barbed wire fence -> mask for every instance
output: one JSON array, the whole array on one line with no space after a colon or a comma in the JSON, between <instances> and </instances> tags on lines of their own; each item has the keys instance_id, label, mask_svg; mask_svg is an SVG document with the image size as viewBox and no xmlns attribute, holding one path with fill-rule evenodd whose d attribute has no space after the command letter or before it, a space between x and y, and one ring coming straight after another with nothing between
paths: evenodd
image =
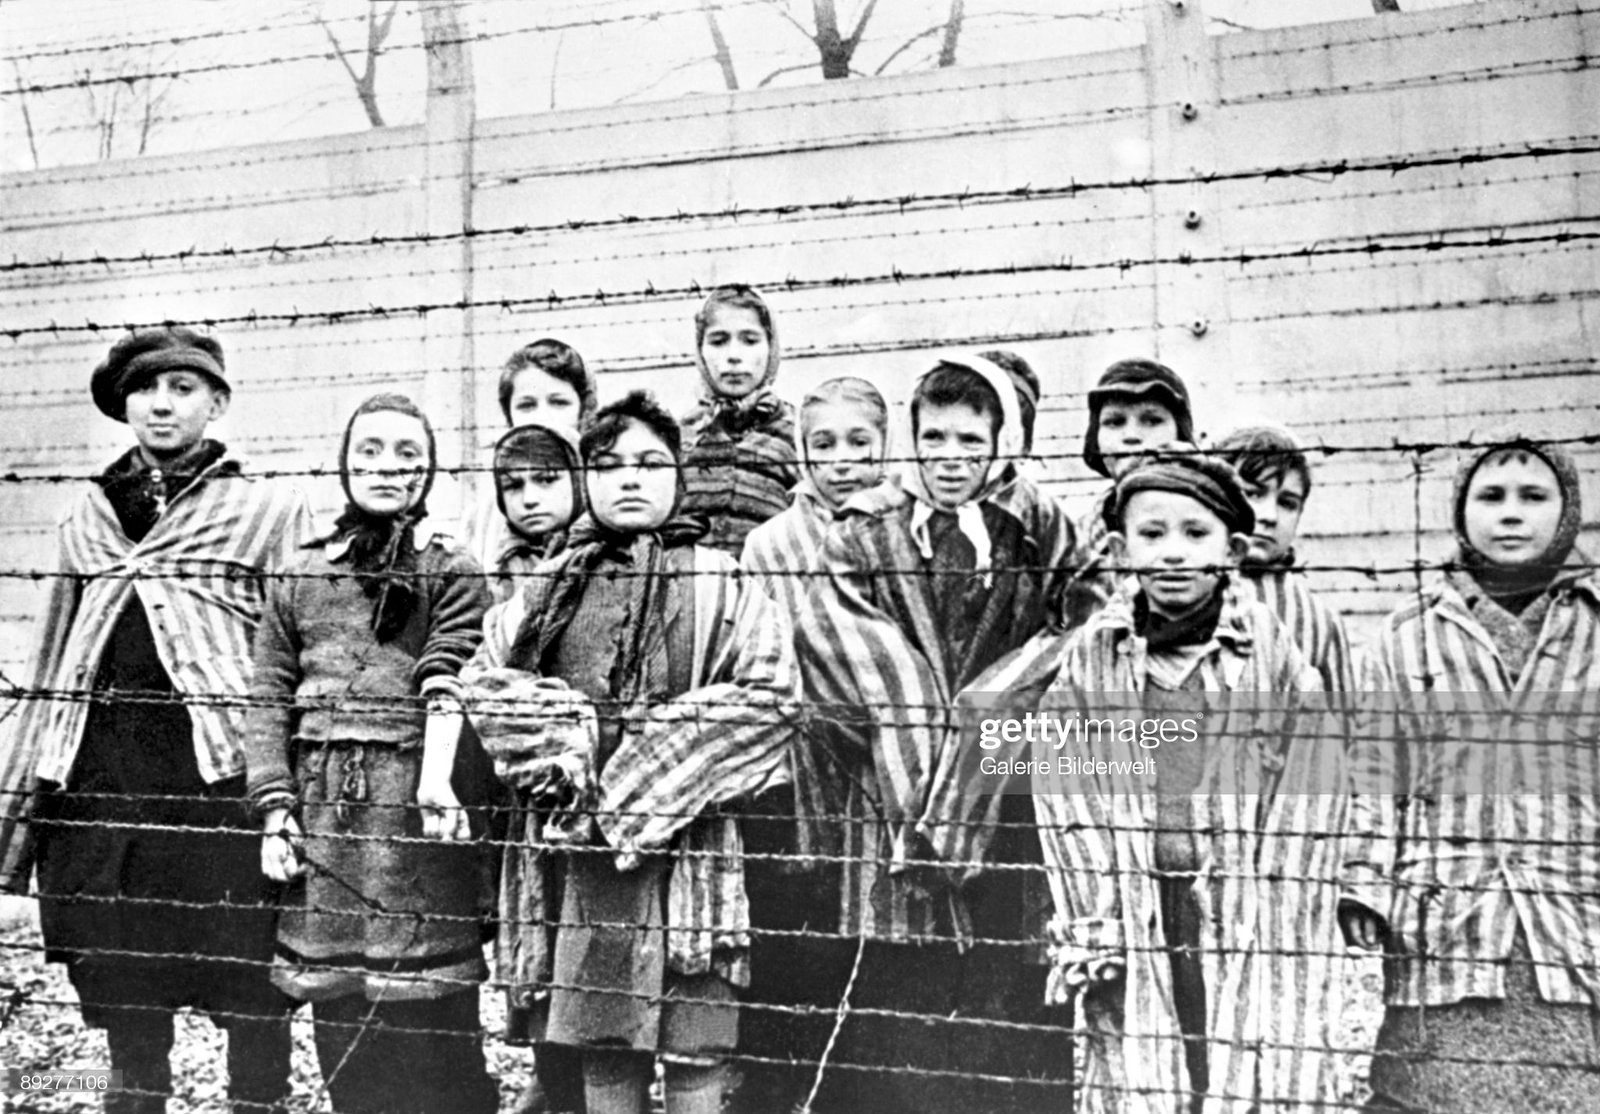
<instances>
[{"instance_id":1,"label":"barbed wire fence","mask_svg":"<svg viewBox=\"0 0 1600 1114\"><path fill-rule=\"evenodd\" d=\"M20 415L4 439L6 567L0 570L6 724L27 702L203 704L239 713L260 703L238 692L147 693L22 684L28 624L54 579L52 521L72 487L97 474L127 440L87 406L87 372L127 329L176 322L215 330L227 348L237 399L226 437L252 453L251 476L302 482L324 512L335 507L333 452L353 403L381 385L415 393L440 431L444 505L464 510L483 497L484 452L502 425L491 387L505 354L538 335L568 338L599 371L603 397L648 384L682 410L697 389L689 316L719 281L748 281L770 296L785 344L779 392L792 398L831 375L858 374L902 391L939 351L1004 347L1023 353L1044 379L1034 468L1073 511L1087 511L1102 482L1079 465L1085 391L1112 358L1154 354L1184 374L1209 441L1262 412L1296 429L1317 466L1301 563L1359 634L1448 567L1448 456L1498 443L1498 427L1566 446L1591 478L1600 440L1593 328L1600 213L1600 139L1589 111L1600 89L1584 45L1600 34L1600 7L1581 0L1497 3L1322 27L1208 37L1200 5L1148 0L1145 47L1043 63L486 122L474 118L470 51L485 35L463 31L446 4L427 4L428 124L357 137L33 172L4 182L0 396ZM1085 1037L1082 1019L966 1018L850 1003L748 1003L741 1010L838 1022L866 1016L1014 1035ZM832 1042L813 1070L1007 1082L1061 1092L1062 1079L852 1062ZM75 999L17 985L0 1006L0 1027L53 1027L75 1016ZM1592 860L1600 832L1580 825L1555 837L1485 835L1484 854L1509 843ZM870 865L871 853L749 853L749 860L812 872ZM499 835L488 842L503 852L589 854L602 850ZM150 72L175 79L221 66L272 71L297 59L269 57ZM1600 904L1600 881L1585 865L1566 880L1574 901ZM755 936L858 943L849 933L757 927ZM1046 950L1038 936L961 940L1032 954ZM178 580L217 575L193 566L105 575ZM1042 862L988 864L989 873L1046 879ZM840 847L862 847L861 817L838 814ZM1341 1037L1316 1047L1358 1063L1371 1049ZM38 936L11 933L0 948L42 959ZM810 730L840 710L800 704L795 725ZM137 815L162 799L129 798L135 830L173 830ZM1344 963L1347 952L1310 943L1292 956ZM1264 1093L1264 1110L1322 1106ZM639 18L597 7L586 24ZM877 722L928 708L873 708ZM17 86L19 94L78 84L65 80ZM1273 885L1318 884L1291 872ZM502 33L549 33L555 22Z\"/></svg>"}]
</instances>

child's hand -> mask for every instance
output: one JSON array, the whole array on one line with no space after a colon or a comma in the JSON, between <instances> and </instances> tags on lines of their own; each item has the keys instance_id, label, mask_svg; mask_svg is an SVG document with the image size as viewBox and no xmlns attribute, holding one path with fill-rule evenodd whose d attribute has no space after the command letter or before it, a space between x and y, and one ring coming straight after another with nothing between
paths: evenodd
<instances>
[{"instance_id":1,"label":"child's hand","mask_svg":"<svg viewBox=\"0 0 1600 1114\"><path fill-rule=\"evenodd\" d=\"M1337 911L1338 922L1347 944L1368 951L1377 951L1381 949L1388 930L1383 918L1364 905L1351 901L1341 901Z\"/></svg>"},{"instance_id":2,"label":"child's hand","mask_svg":"<svg viewBox=\"0 0 1600 1114\"><path fill-rule=\"evenodd\" d=\"M419 784L417 802L421 810L424 837L447 841L464 841L472 838L466 809L462 808L447 778L424 778Z\"/></svg>"},{"instance_id":3,"label":"child's hand","mask_svg":"<svg viewBox=\"0 0 1600 1114\"><path fill-rule=\"evenodd\" d=\"M264 836L261 851L261 868L264 875L274 882L286 884L299 877L305 868L301 859L303 836L300 826L287 809L274 809L266 814L263 821Z\"/></svg>"}]
</instances>

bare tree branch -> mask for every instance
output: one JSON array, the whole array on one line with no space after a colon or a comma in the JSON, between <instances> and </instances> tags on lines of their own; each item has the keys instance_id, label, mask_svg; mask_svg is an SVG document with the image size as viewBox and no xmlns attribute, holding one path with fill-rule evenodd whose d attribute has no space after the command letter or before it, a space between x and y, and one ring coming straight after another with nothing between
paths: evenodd
<instances>
[{"instance_id":1,"label":"bare tree branch","mask_svg":"<svg viewBox=\"0 0 1600 1114\"><path fill-rule=\"evenodd\" d=\"M730 90L739 90L739 84L731 53L717 17L717 10L712 0L701 0L701 4L713 43L715 59L721 69L726 87Z\"/></svg>"},{"instance_id":2,"label":"bare tree branch","mask_svg":"<svg viewBox=\"0 0 1600 1114\"><path fill-rule=\"evenodd\" d=\"M557 106L557 76L559 72L559 62L565 38L565 30L557 33L555 46L552 53L549 89L549 111L555 111Z\"/></svg>"},{"instance_id":3,"label":"bare tree branch","mask_svg":"<svg viewBox=\"0 0 1600 1114\"><path fill-rule=\"evenodd\" d=\"M642 96L662 84L672 76L680 72L701 65L706 59L702 56L679 64L671 68L643 87L615 100L609 103L616 105L620 105ZM792 67L796 69L802 69L811 68L808 64L804 66Z\"/></svg>"},{"instance_id":4,"label":"bare tree branch","mask_svg":"<svg viewBox=\"0 0 1600 1114\"><path fill-rule=\"evenodd\" d=\"M869 22L875 10L878 0L868 0L858 20L856 27L846 43L848 49L847 60L852 56L859 45Z\"/></svg>"},{"instance_id":5,"label":"bare tree branch","mask_svg":"<svg viewBox=\"0 0 1600 1114\"><path fill-rule=\"evenodd\" d=\"M814 65L809 62L804 64L785 66L771 72L758 83L758 87L765 87L777 77L787 73L796 72L812 69Z\"/></svg>"},{"instance_id":6,"label":"bare tree branch","mask_svg":"<svg viewBox=\"0 0 1600 1114\"><path fill-rule=\"evenodd\" d=\"M34 168L39 170L40 164L38 148L29 105L29 97L24 91L26 83L18 61L12 58L12 65L16 79L17 93L17 102L22 115Z\"/></svg>"},{"instance_id":7,"label":"bare tree branch","mask_svg":"<svg viewBox=\"0 0 1600 1114\"><path fill-rule=\"evenodd\" d=\"M907 40L894 50L874 71L874 75L881 75L885 73L890 65L902 54L923 40L934 37L945 30L946 25L942 23L919 32Z\"/></svg>"},{"instance_id":8,"label":"bare tree branch","mask_svg":"<svg viewBox=\"0 0 1600 1114\"><path fill-rule=\"evenodd\" d=\"M399 0L393 0L380 18L376 4L369 4L367 12L367 43L363 70L359 75L350 62L348 52L319 11L312 18L323 30L333 48L337 58L351 79L370 124L375 128L385 126L376 91L377 63L390 32L399 7Z\"/></svg>"}]
</instances>

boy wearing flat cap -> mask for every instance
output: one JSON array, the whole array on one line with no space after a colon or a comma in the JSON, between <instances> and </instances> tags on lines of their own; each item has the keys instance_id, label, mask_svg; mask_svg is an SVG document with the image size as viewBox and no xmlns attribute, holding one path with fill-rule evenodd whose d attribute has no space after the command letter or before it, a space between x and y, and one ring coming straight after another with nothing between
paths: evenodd
<instances>
[{"instance_id":1,"label":"boy wearing flat cap","mask_svg":"<svg viewBox=\"0 0 1600 1114\"><path fill-rule=\"evenodd\" d=\"M1138 735L1064 734L1054 782L1036 783L1039 830L1054 909L1048 1001L1077 1004L1083 1060L1079 1111L1190 1114L1202 1110L1309 1109L1336 1103L1331 1041L1336 1015L1338 847L1345 820L1343 749L1337 737L1314 733L1321 681L1284 626L1235 576L1254 526L1253 510L1232 467L1179 442L1135 459L1119 476L1106 511L1113 556L1137 577L1071 636L1044 706L1064 723L1077 718L1136 725Z\"/></svg>"},{"instance_id":2,"label":"boy wearing flat cap","mask_svg":"<svg viewBox=\"0 0 1600 1114\"><path fill-rule=\"evenodd\" d=\"M243 802L244 762L238 739L254 629L270 577L306 533L310 521L302 497L293 487L246 475L242 462L204 434L232 397L220 343L185 327L137 331L117 343L91 377L90 394L103 414L130 427L138 442L78 493L58 525L58 569L33 651L34 671L10 737L0 742L0 888L24 894L35 870L47 960L66 964L87 1024L106 1029L112 1067L123 1072L122 1089L106 1098L106 1110L123 1114L165 1111L172 1084L173 1013L182 1006L204 1009L229 1033L229 1094L236 1110L271 1110L288 1095L288 1003L266 978L273 937L273 911Z\"/></svg>"}]
</instances>

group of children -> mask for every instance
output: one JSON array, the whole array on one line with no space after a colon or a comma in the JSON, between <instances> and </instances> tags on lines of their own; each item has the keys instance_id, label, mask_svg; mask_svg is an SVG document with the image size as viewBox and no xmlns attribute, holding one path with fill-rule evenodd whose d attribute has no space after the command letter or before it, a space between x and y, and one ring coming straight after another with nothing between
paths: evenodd
<instances>
[{"instance_id":1,"label":"group of children","mask_svg":"<svg viewBox=\"0 0 1600 1114\"><path fill-rule=\"evenodd\" d=\"M1199 450L1186 384L1152 359L1113 363L1090 393L1083 460L1111 483L1078 523L1027 475L1041 382L1025 360L1005 350L944 356L916 381L901 431L879 389L861 378L829 379L792 406L773 393L780 353L771 310L751 288L717 288L694 320L704 401L682 427L644 391L602 405L580 354L554 339L521 348L503 371L491 489L461 546L422 525L438 461L428 418L403 395L373 395L348 420L338 462L347 505L329 533L305 542L304 509L202 436L231 397L216 341L176 328L123 340L94 376L96 403L139 435L62 526L62 571L34 681L41 692L165 691L168 704L55 698L28 704L6 756L5 882L24 889L36 863L45 933L130 1084L108 1110L164 1110L170 1038L149 1008L200 1005L233 1030L231 1094L241 1110L282 1101L287 1011L310 1002L324 1082L338 1111L495 1111L499 1096L477 1040L485 942L507 993L508 1038L534 1044L534 1076L517 1110L644 1114L660 1065L667 1111L1085 1111L1213 1114L1338 1106L1339 961L1347 944L1387 955L1386 1011L1372 1071L1372 1110L1600 1110L1599 814L1589 773L1600 677L1600 580L1575 547L1582 516L1577 472L1561 447L1509 437L1466 457L1453 500L1457 552L1445 573L1388 618L1358 674L1342 621L1297 566L1294 541L1313 478L1305 452L1285 430L1251 426ZM1091 772L1070 785L973 784L972 708L994 698L1058 715L1184 709L1207 722L1201 741L1163 740L1153 778L1133 784L1111 771L1142 748L1123 739L1062 748ZM261 825L259 877L237 866L240 832L217 805L242 796ZM1533 747L1511 747L1503 725L1560 705ZM201 877L174 888L178 851L218 843ZM128 923L170 900L184 909L134 942ZM1440 692L1474 694L1459 726L1440 726ZM253 1066L238 1049L246 1021L268 1035Z\"/></svg>"}]
</instances>

